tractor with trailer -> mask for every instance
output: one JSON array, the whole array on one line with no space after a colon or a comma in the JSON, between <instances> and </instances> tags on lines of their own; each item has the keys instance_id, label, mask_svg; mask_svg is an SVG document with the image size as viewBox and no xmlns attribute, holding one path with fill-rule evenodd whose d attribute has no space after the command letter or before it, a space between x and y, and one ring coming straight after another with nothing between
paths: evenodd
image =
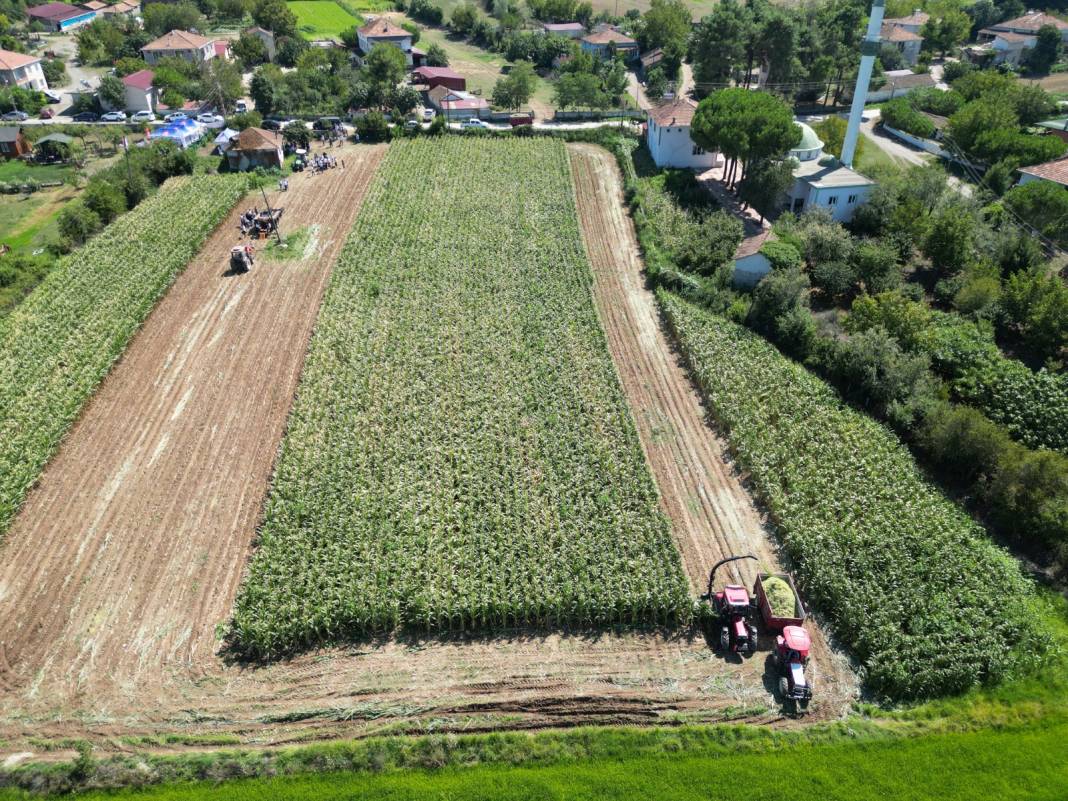
<instances>
[{"instance_id":1,"label":"tractor with trailer","mask_svg":"<svg viewBox=\"0 0 1068 801\"><path fill-rule=\"evenodd\" d=\"M729 557L716 563L710 572L706 597L715 615L715 631L713 637L713 646L718 652L740 654L744 656L750 656L757 650L757 629L753 622L755 607L745 586L738 584L728 584L720 591L714 591L715 574L720 567L731 562L746 559L757 559L751 555Z\"/></svg>"}]
</instances>

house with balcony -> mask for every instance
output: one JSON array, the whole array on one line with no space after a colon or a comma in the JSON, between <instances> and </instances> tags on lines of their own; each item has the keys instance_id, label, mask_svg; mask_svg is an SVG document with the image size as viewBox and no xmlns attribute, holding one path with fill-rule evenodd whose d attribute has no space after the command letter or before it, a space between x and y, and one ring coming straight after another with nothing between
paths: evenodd
<instances>
[{"instance_id":1,"label":"house with balcony","mask_svg":"<svg viewBox=\"0 0 1068 801\"><path fill-rule=\"evenodd\" d=\"M41 59L37 57L0 49L0 84L10 86L17 86L27 90L42 91L48 88L41 65Z\"/></svg>"}]
</instances>

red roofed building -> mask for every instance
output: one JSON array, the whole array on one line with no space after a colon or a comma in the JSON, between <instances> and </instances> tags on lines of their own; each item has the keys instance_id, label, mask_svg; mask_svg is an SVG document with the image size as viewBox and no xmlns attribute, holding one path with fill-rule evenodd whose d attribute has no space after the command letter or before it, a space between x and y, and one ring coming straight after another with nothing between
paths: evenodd
<instances>
[{"instance_id":1,"label":"red roofed building","mask_svg":"<svg viewBox=\"0 0 1068 801\"><path fill-rule=\"evenodd\" d=\"M486 100L466 92L454 90L443 86L439 86L427 92L428 101L435 109L449 120L465 120L472 117L481 118L488 115L490 110L489 105Z\"/></svg>"},{"instance_id":2,"label":"red roofed building","mask_svg":"<svg viewBox=\"0 0 1068 801\"><path fill-rule=\"evenodd\" d=\"M408 67L421 65L421 59L417 60L413 53L412 34L385 18L377 18L357 30L358 46L357 59L362 61L376 44L387 44L398 47L404 53Z\"/></svg>"},{"instance_id":3,"label":"red roofed building","mask_svg":"<svg viewBox=\"0 0 1068 801\"><path fill-rule=\"evenodd\" d=\"M685 168L709 170L722 162L717 152L707 152L691 140L690 126L698 104L686 98L678 97L659 104L648 111L647 128L647 144L653 160L660 167Z\"/></svg>"},{"instance_id":4,"label":"red roofed building","mask_svg":"<svg viewBox=\"0 0 1068 801\"><path fill-rule=\"evenodd\" d=\"M544 34L562 36L572 39L581 39L585 34L585 28L580 22L569 22L567 23L546 23L542 26Z\"/></svg>"},{"instance_id":5,"label":"red roofed building","mask_svg":"<svg viewBox=\"0 0 1068 801\"><path fill-rule=\"evenodd\" d=\"M591 53L594 57L602 59L608 58L614 53L620 54L626 62L639 58L639 47L637 41L623 33L610 29L606 29L584 36L581 40L581 47L583 51Z\"/></svg>"},{"instance_id":6,"label":"red roofed building","mask_svg":"<svg viewBox=\"0 0 1068 801\"><path fill-rule=\"evenodd\" d=\"M899 51L907 65L912 66L918 62L923 41L923 37L906 27L888 22L884 22L880 32L880 37L884 47L893 47Z\"/></svg>"},{"instance_id":7,"label":"red roofed building","mask_svg":"<svg viewBox=\"0 0 1068 801\"><path fill-rule=\"evenodd\" d=\"M0 49L0 84L40 91L48 88L41 65L41 59L37 57Z\"/></svg>"},{"instance_id":8,"label":"red roofed building","mask_svg":"<svg viewBox=\"0 0 1068 801\"><path fill-rule=\"evenodd\" d=\"M139 111L149 111L154 112L158 103L158 93L153 84L154 74L151 70L146 69L130 74L122 79L125 89L125 96L126 110L134 112Z\"/></svg>"},{"instance_id":9,"label":"red roofed building","mask_svg":"<svg viewBox=\"0 0 1068 801\"><path fill-rule=\"evenodd\" d=\"M1062 158L1049 162L1020 168L1021 177L1018 184L1022 185L1036 181L1048 181L1068 188L1068 158Z\"/></svg>"},{"instance_id":10,"label":"red roofed building","mask_svg":"<svg viewBox=\"0 0 1068 801\"><path fill-rule=\"evenodd\" d=\"M155 64L160 60L167 57L180 58L191 63L198 64L214 58L216 54L213 40L192 32L177 30L173 30L140 48L145 60L149 65Z\"/></svg>"},{"instance_id":11,"label":"red roofed building","mask_svg":"<svg viewBox=\"0 0 1068 801\"><path fill-rule=\"evenodd\" d=\"M891 18L884 18L884 24L902 28L914 34L919 34L924 26L930 19L929 15L917 9L909 17Z\"/></svg>"},{"instance_id":12,"label":"red roofed building","mask_svg":"<svg viewBox=\"0 0 1068 801\"><path fill-rule=\"evenodd\" d=\"M1010 20L992 25L979 32L978 38L979 42L990 41L996 33L1008 33L1035 36L1042 27L1050 25L1056 28L1061 32L1062 40L1068 43L1068 23L1058 18L1040 11L1030 11L1023 16Z\"/></svg>"},{"instance_id":13,"label":"red roofed building","mask_svg":"<svg viewBox=\"0 0 1068 801\"><path fill-rule=\"evenodd\" d=\"M434 67L422 66L413 70L413 82L426 84L429 90L441 86L455 90L462 91L466 90L466 80L463 76L447 67Z\"/></svg>"},{"instance_id":14,"label":"red roofed building","mask_svg":"<svg viewBox=\"0 0 1068 801\"><path fill-rule=\"evenodd\" d=\"M85 8L81 8L61 2L52 2L28 8L26 12L31 21L39 21L48 27L50 31L59 32L75 29L92 21L96 17L96 12Z\"/></svg>"}]
</instances>

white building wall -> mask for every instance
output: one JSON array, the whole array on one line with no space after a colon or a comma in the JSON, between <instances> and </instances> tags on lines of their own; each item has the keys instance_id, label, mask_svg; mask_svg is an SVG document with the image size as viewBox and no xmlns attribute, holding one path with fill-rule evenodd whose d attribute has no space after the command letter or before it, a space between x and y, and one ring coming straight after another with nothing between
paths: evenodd
<instances>
[{"instance_id":1,"label":"white building wall","mask_svg":"<svg viewBox=\"0 0 1068 801\"><path fill-rule=\"evenodd\" d=\"M709 169L719 164L719 154L714 152L694 152L696 146L690 137L690 130L688 126L659 126L650 118L648 125L647 141L651 156L658 167L665 167L695 169Z\"/></svg>"},{"instance_id":2,"label":"white building wall","mask_svg":"<svg viewBox=\"0 0 1068 801\"><path fill-rule=\"evenodd\" d=\"M860 186L858 187L811 187L805 208L821 207L828 210L835 221L849 222L857 208L868 200L872 186Z\"/></svg>"},{"instance_id":3,"label":"white building wall","mask_svg":"<svg viewBox=\"0 0 1068 801\"><path fill-rule=\"evenodd\" d=\"M736 286L744 288L750 288L754 286L766 275L771 271L771 262L760 252L735 260L734 266L733 281Z\"/></svg>"},{"instance_id":4,"label":"white building wall","mask_svg":"<svg viewBox=\"0 0 1068 801\"><path fill-rule=\"evenodd\" d=\"M125 86L125 98L126 110L131 112L144 111L154 112L153 101L154 92L152 89L146 90L130 86Z\"/></svg>"},{"instance_id":5,"label":"white building wall","mask_svg":"<svg viewBox=\"0 0 1068 801\"><path fill-rule=\"evenodd\" d=\"M24 88L42 91L48 87L39 61L13 70L0 70L0 84L9 85L16 85Z\"/></svg>"}]
</instances>

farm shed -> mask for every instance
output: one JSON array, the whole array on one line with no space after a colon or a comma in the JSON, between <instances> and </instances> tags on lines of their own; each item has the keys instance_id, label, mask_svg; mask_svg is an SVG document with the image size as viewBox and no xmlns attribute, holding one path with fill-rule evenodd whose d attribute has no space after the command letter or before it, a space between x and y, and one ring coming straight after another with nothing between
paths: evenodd
<instances>
[{"instance_id":1,"label":"farm shed","mask_svg":"<svg viewBox=\"0 0 1068 801\"><path fill-rule=\"evenodd\" d=\"M585 33L584 26L578 22L568 22L566 23L545 23L542 27L543 32L547 35L557 35L572 39L581 39Z\"/></svg>"},{"instance_id":2,"label":"farm shed","mask_svg":"<svg viewBox=\"0 0 1068 801\"><path fill-rule=\"evenodd\" d=\"M431 90L427 94L428 102L440 113L450 120L467 119L471 117L477 117L481 118L489 115L490 111L488 102L482 98L466 92L449 89L442 85Z\"/></svg>"},{"instance_id":3,"label":"farm shed","mask_svg":"<svg viewBox=\"0 0 1068 801\"><path fill-rule=\"evenodd\" d=\"M5 159L12 159L21 157L28 154L32 151L32 147L19 127L0 127L0 155Z\"/></svg>"},{"instance_id":4,"label":"farm shed","mask_svg":"<svg viewBox=\"0 0 1068 801\"><path fill-rule=\"evenodd\" d=\"M748 288L755 286L771 269L771 263L761 250L765 243L775 241L775 236L770 226L766 224L762 229L747 236L739 245L734 255L734 266L733 281L736 286Z\"/></svg>"},{"instance_id":5,"label":"farm shed","mask_svg":"<svg viewBox=\"0 0 1068 801\"><path fill-rule=\"evenodd\" d=\"M278 133L258 128L247 128L231 141L225 155L231 170L243 171L262 167L266 169L281 168L283 163L283 139Z\"/></svg>"},{"instance_id":6,"label":"farm shed","mask_svg":"<svg viewBox=\"0 0 1068 801\"><path fill-rule=\"evenodd\" d=\"M36 143L37 159L47 161L67 160L70 156L71 149L74 139L70 136L60 133L53 133L38 139Z\"/></svg>"},{"instance_id":7,"label":"farm shed","mask_svg":"<svg viewBox=\"0 0 1068 801\"><path fill-rule=\"evenodd\" d=\"M466 90L466 78L448 67L433 67L423 66L413 70L413 82L426 84L429 90L441 86L454 90L462 91Z\"/></svg>"}]
</instances>

